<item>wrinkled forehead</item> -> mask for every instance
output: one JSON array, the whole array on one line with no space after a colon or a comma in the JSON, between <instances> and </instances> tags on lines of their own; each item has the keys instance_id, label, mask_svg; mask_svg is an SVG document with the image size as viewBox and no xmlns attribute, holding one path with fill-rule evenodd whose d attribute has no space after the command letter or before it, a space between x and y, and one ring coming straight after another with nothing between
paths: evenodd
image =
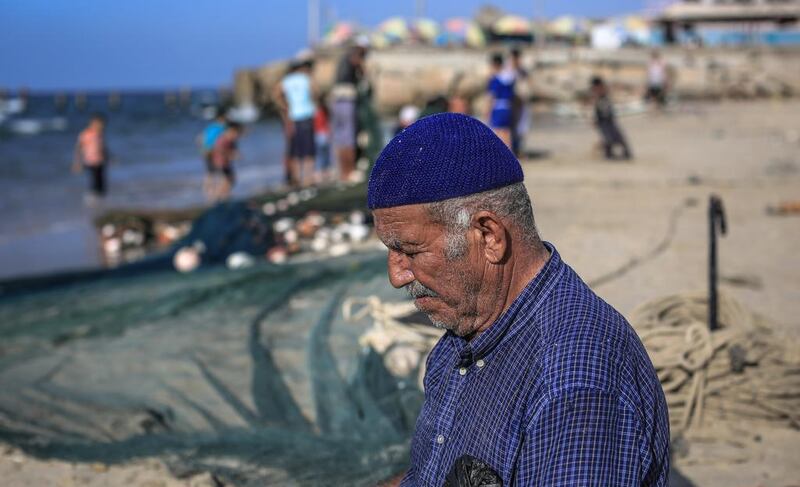
<instances>
[{"instance_id":1,"label":"wrinkled forehead","mask_svg":"<svg viewBox=\"0 0 800 487\"><path fill-rule=\"evenodd\" d=\"M438 225L432 221L424 204L414 204L373 210L376 232L378 236L388 247L393 248L406 243L419 243L434 231L438 231Z\"/></svg>"}]
</instances>

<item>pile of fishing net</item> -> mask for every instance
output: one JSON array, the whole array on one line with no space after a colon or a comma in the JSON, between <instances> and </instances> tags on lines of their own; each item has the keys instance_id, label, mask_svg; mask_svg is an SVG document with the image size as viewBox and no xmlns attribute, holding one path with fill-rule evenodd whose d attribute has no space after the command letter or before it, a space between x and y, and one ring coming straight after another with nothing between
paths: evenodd
<instances>
[{"instance_id":1,"label":"pile of fishing net","mask_svg":"<svg viewBox=\"0 0 800 487\"><path fill-rule=\"evenodd\" d=\"M234 271L219 267L202 268L190 274L154 269L132 273L108 272L74 276L0 295L0 438L32 455L69 461L113 464L145 457L162 458L176 476L187 476L207 471L227 485L371 485L406 469L408 443L423 396L415 381L401 380L387 370L380 355L357 341L370 323L366 320L347 322L340 310L345 298L375 295L384 301L401 301L402 293L388 286L384 252L372 252L315 262L274 266L265 263Z\"/></svg>"}]
</instances>

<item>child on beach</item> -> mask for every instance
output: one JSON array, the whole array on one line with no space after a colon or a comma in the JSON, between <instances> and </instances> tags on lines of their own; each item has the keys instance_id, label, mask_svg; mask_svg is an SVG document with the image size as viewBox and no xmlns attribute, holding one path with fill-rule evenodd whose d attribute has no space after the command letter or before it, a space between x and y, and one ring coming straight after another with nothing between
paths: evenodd
<instances>
[{"instance_id":1,"label":"child on beach","mask_svg":"<svg viewBox=\"0 0 800 487\"><path fill-rule=\"evenodd\" d=\"M212 188L212 184L214 169L212 158L212 151L217 140L225 130L226 126L226 117L224 112L220 110L217 113L213 122L208 125L198 137L198 140L202 151L206 169L206 173L204 179L203 187L208 199L213 201Z\"/></svg>"},{"instance_id":2,"label":"child on beach","mask_svg":"<svg viewBox=\"0 0 800 487\"><path fill-rule=\"evenodd\" d=\"M330 165L331 157L329 112L323 96L317 100L317 106L313 122L316 150L317 172L317 180L322 183L330 181L331 177Z\"/></svg>"},{"instance_id":3,"label":"child on beach","mask_svg":"<svg viewBox=\"0 0 800 487\"><path fill-rule=\"evenodd\" d=\"M631 153L625 138L616 121L613 104L609 96L607 86L601 77L594 77L591 81L591 91L594 107L594 111L595 125L600 133L606 159L615 159L615 147L620 146L622 150L622 158L628 160L632 158Z\"/></svg>"},{"instance_id":4,"label":"child on beach","mask_svg":"<svg viewBox=\"0 0 800 487\"><path fill-rule=\"evenodd\" d=\"M72 170L77 173L83 168L89 176L90 201L97 197L103 197L106 192L106 165L108 161L108 150L104 139L105 119L102 114L93 114L88 126L80 133L75 147Z\"/></svg>"},{"instance_id":5,"label":"child on beach","mask_svg":"<svg viewBox=\"0 0 800 487\"><path fill-rule=\"evenodd\" d=\"M491 72L491 77L487 87L490 98L488 118L490 126L496 134L507 146L511 147L512 113L512 100L514 96L514 91L515 77L513 72L503 69L503 57L500 53L492 55L490 62Z\"/></svg>"},{"instance_id":6,"label":"child on beach","mask_svg":"<svg viewBox=\"0 0 800 487\"><path fill-rule=\"evenodd\" d=\"M238 148L238 142L242 134L243 130L242 126L238 123L234 122L228 122L224 131L215 141L211 154L212 169L211 174L211 180L209 194L212 201L226 200L229 196L235 180L235 176L233 166L233 162L241 157Z\"/></svg>"}]
</instances>

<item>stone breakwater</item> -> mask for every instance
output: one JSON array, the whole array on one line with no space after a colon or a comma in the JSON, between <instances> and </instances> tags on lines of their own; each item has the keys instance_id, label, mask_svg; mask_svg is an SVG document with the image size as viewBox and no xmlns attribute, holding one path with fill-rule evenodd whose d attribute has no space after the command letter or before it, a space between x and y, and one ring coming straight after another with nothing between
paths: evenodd
<instances>
[{"instance_id":1,"label":"stone breakwater","mask_svg":"<svg viewBox=\"0 0 800 487\"><path fill-rule=\"evenodd\" d=\"M683 99L743 99L800 96L800 48L758 48L742 49L695 49L675 48L661 50L662 56L669 66L674 95ZM373 87L375 107L380 113L393 114L406 104L421 104L436 96L460 95L472 103L473 110L481 110L481 99L488 76L488 57L495 49L476 50L406 47L371 52L368 61L368 77ZM612 51L604 51L587 48L547 48L542 50L530 49L523 52L523 63L533 74L529 83L521 90L531 101L554 102L576 101L585 97L590 77L597 75L603 76L611 85L615 98L621 101L642 97L651 50L629 48ZM271 96L273 86L285 73L288 63L283 61L252 69L242 69L235 73L234 98L237 104L252 104L269 110L273 108ZM313 77L317 86L324 92L330 88L341 51L327 50L316 52Z\"/></svg>"}]
</instances>

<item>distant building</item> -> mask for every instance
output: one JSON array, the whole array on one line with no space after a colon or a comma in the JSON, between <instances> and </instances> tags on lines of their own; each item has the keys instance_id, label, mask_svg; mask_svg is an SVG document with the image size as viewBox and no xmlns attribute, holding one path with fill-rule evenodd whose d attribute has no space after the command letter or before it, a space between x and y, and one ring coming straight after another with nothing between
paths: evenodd
<instances>
[{"instance_id":1,"label":"distant building","mask_svg":"<svg viewBox=\"0 0 800 487\"><path fill-rule=\"evenodd\" d=\"M800 0L684 0L671 3L659 13L653 21L661 28L664 44L684 43L694 43L713 46L726 45L800 45Z\"/></svg>"}]
</instances>

